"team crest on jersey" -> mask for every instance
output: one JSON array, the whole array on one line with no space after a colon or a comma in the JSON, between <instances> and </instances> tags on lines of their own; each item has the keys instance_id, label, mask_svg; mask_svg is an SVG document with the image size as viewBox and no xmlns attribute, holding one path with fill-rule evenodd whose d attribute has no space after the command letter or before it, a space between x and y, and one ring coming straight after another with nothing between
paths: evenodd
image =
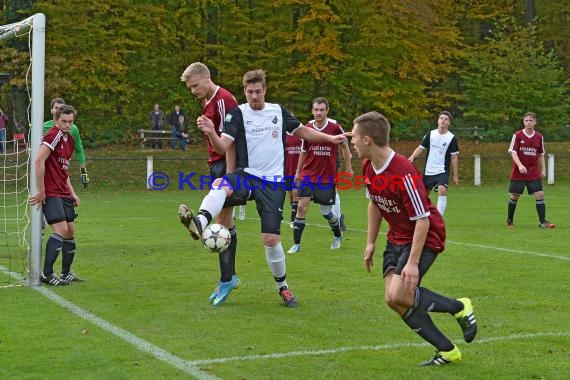
<instances>
[{"instance_id":1,"label":"team crest on jersey","mask_svg":"<svg viewBox=\"0 0 570 380\"><path fill-rule=\"evenodd\" d=\"M273 130L272 132L272 136L275 140L278 136L278 134L276 130Z\"/></svg>"},{"instance_id":2,"label":"team crest on jersey","mask_svg":"<svg viewBox=\"0 0 570 380\"><path fill-rule=\"evenodd\" d=\"M273 124L277 124L278 120L278 118L277 117L273 117L273 119L271 120Z\"/></svg>"},{"instance_id":3,"label":"team crest on jersey","mask_svg":"<svg viewBox=\"0 0 570 380\"><path fill-rule=\"evenodd\" d=\"M227 114L225 118L225 122L231 122L231 121L233 117L231 114Z\"/></svg>"}]
</instances>

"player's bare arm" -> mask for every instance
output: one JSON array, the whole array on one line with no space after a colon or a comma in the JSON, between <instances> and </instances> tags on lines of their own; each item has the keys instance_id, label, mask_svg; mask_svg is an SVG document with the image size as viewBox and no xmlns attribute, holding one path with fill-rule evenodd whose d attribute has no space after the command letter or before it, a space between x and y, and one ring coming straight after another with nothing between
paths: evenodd
<instances>
[{"instance_id":1,"label":"player's bare arm","mask_svg":"<svg viewBox=\"0 0 570 380\"><path fill-rule=\"evenodd\" d=\"M78 196L76 194L74 190L69 177L68 177L66 182L71 195L72 201L73 199L73 204L75 207L79 206L80 202L80 200Z\"/></svg>"},{"instance_id":2,"label":"player's bare arm","mask_svg":"<svg viewBox=\"0 0 570 380\"><path fill-rule=\"evenodd\" d=\"M352 168L352 154L349 147L348 143L346 142L347 143L342 143L343 158L344 158L346 172L351 176L353 176L354 172Z\"/></svg>"},{"instance_id":3,"label":"player's bare arm","mask_svg":"<svg viewBox=\"0 0 570 380\"><path fill-rule=\"evenodd\" d=\"M375 251L375 246L382 219L381 212L372 200L370 200L368 206L368 214L367 233L367 241L364 253L364 265L367 272L371 272L373 265L373 258Z\"/></svg>"},{"instance_id":4,"label":"player's bare arm","mask_svg":"<svg viewBox=\"0 0 570 380\"><path fill-rule=\"evenodd\" d=\"M226 137L221 137L217 135L213 122L209 118L202 115L197 118L197 127L203 132L207 135L216 153L221 154L225 154L233 143L233 141Z\"/></svg>"},{"instance_id":5,"label":"player's bare arm","mask_svg":"<svg viewBox=\"0 0 570 380\"><path fill-rule=\"evenodd\" d=\"M45 176L45 162L51 153L51 149L46 146L47 145L42 144L38 152L34 163L36 171L36 180L37 190L35 194L30 197L30 203L33 205L40 205L44 202L46 197L45 192L44 178Z\"/></svg>"},{"instance_id":6,"label":"player's bare arm","mask_svg":"<svg viewBox=\"0 0 570 380\"><path fill-rule=\"evenodd\" d=\"M527 173L527 169L521 162L518 156L517 152L514 151L510 153L513 160L517 166L521 174L525 174Z\"/></svg>"},{"instance_id":7,"label":"player's bare arm","mask_svg":"<svg viewBox=\"0 0 570 380\"><path fill-rule=\"evenodd\" d=\"M416 220L412 244L408 261L402 271L401 276L404 286L408 290L414 289L417 287L419 280L419 271L418 267L421 254L425 244L430 224L428 217L427 216Z\"/></svg>"},{"instance_id":8,"label":"player's bare arm","mask_svg":"<svg viewBox=\"0 0 570 380\"><path fill-rule=\"evenodd\" d=\"M541 177L543 178L546 177L546 168L544 155L539 155L538 160L538 165L541 173Z\"/></svg>"},{"instance_id":9,"label":"player's bare arm","mask_svg":"<svg viewBox=\"0 0 570 380\"><path fill-rule=\"evenodd\" d=\"M417 147L412 154L412 155L409 156L408 160L412 163L418 157L419 157L425 148L424 149L421 145Z\"/></svg>"},{"instance_id":10,"label":"player's bare arm","mask_svg":"<svg viewBox=\"0 0 570 380\"><path fill-rule=\"evenodd\" d=\"M453 181L456 186L460 185L459 184L459 174L458 176L459 170L459 154L452 154L451 157L451 162L453 173Z\"/></svg>"},{"instance_id":11,"label":"player's bare arm","mask_svg":"<svg viewBox=\"0 0 570 380\"><path fill-rule=\"evenodd\" d=\"M333 135L325 134L310 128L298 127L293 133L297 136L308 141L319 142L327 142L335 144L339 144L343 143L347 141L345 134Z\"/></svg>"}]
</instances>

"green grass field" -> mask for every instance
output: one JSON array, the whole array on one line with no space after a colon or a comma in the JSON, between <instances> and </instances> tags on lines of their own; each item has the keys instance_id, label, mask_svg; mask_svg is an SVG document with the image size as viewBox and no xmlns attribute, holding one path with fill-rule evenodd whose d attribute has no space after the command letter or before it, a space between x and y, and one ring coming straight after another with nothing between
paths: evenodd
<instances>
[{"instance_id":1,"label":"green grass field","mask_svg":"<svg viewBox=\"0 0 570 380\"><path fill-rule=\"evenodd\" d=\"M371 275L363 270L362 257L366 224L366 201L361 191L342 191L342 204L348 227L341 250L330 251L331 234L316 206L311 207L301 253L287 256L288 281L300 304L295 310L281 306L259 237L259 224L253 203L248 205L245 221L237 221L239 240L237 267L243 286L233 292L223 305L214 309L207 300L218 278L218 259L189 237L177 220L177 206L182 202L198 207L203 191L102 191L94 185L88 190L78 190L82 199L77 226L78 251L74 270L88 281L67 287L13 287L0 289L0 379L183 379L188 378L261 379L564 379L570 375L570 329L567 316L567 293L570 288L570 256L567 246L568 231L564 221L569 185L561 184L546 188L548 218L560 225L554 230L539 230L533 200L528 195L520 199L513 231L505 229L506 185L451 188L447 208L448 246L423 281L423 285L453 297L472 297L480 331L474 343L464 344L458 324L448 315L434 315L434 319L462 351L462 363L439 368L421 368L416 365L431 356L434 350L413 334L383 302L383 285L380 272L385 226L380 235L374 271ZM286 251L292 242L292 232L284 222L282 240Z\"/></svg>"}]
</instances>

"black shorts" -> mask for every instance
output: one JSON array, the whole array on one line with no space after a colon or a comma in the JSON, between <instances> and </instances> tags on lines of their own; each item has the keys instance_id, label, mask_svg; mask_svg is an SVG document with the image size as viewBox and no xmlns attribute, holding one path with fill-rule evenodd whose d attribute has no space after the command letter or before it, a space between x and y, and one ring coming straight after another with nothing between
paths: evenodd
<instances>
[{"instance_id":1,"label":"black shorts","mask_svg":"<svg viewBox=\"0 0 570 380\"><path fill-rule=\"evenodd\" d=\"M514 194L522 195L524 191L525 185L530 196L535 193L543 190L542 179L538 179L536 180L511 180L509 187L509 193Z\"/></svg>"},{"instance_id":2,"label":"black shorts","mask_svg":"<svg viewBox=\"0 0 570 380\"><path fill-rule=\"evenodd\" d=\"M327 184L323 183L311 183L303 182L299 184L298 197L312 198L313 202L322 205L334 205L336 197L336 188L335 184L331 183Z\"/></svg>"},{"instance_id":3,"label":"black shorts","mask_svg":"<svg viewBox=\"0 0 570 380\"><path fill-rule=\"evenodd\" d=\"M280 230L283 212L283 207L286 193L284 182L269 182L248 174L241 170L237 170L234 172L230 173L225 176L224 180L231 184L233 191L232 196L226 199L223 207L230 207L244 204L250 200L255 200L258 213L261 220L261 232L280 235Z\"/></svg>"},{"instance_id":4,"label":"black shorts","mask_svg":"<svg viewBox=\"0 0 570 380\"><path fill-rule=\"evenodd\" d=\"M440 185L444 186L447 188L448 187L449 179L449 173L444 172L439 174L433 175L424 175L423 178L424 185L426 189L428 191L432 189L437 192Z\"/></svg>"},{"instance_id":5,"label":"black shorts","mask_svg":"<svg viewBox=\"0 0 570 380\"><path fill-rule=\"evenodd\" d=\"M49 225L60 222L64 221L69 222L73 222L77 216L74 209L73 202L72 198L47 197L42 207L46 220Z\"/></svg>"},{"instance_id":6,"label":"black shorts","mask_svg":"<svg viewBox=\"0 0 570 380\"><path fill-rule=\"evenodd\" d=\"M406 245L395 245L388 242L383 255L383 275L385 276L391 269L395 269L394 274L400 275L408 260L411 248L411 243ZM424 247L421 254L418 267L419 273L419 278L418 287L422 278L437 258L437 253L428 248Z\"/></svg>"},{"instance_id":7,"label":"black shorts","mask_svg":"<svg viewBox=\"0 0 570 380\"><path fill-rule=\"evenodd\" d=\"M214 179L220 178L226 175L227 168L225 159L221 159L223 160L219 160L212 163L209 168L210 172L210 176L212 177L212 183Z\"/></svg>"}]
</instances>

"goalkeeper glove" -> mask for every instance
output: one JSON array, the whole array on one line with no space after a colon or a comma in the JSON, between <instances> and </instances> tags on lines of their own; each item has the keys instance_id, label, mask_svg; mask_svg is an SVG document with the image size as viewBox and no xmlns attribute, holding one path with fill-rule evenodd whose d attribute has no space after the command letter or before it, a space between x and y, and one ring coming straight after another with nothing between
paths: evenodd
<instances>
[{"instance_id":1,"label":"goalkeeper glove","mask_svg":"<svg viewBox=\"0 0 570 380\"><path fill-rule=\"evenodd\" d=\"M84 188L88 188L87 187L90 181L89 177L87 173L86 168L82 168L80 169L81 175L81 182Z\"/></svg>"}]
</instances>

